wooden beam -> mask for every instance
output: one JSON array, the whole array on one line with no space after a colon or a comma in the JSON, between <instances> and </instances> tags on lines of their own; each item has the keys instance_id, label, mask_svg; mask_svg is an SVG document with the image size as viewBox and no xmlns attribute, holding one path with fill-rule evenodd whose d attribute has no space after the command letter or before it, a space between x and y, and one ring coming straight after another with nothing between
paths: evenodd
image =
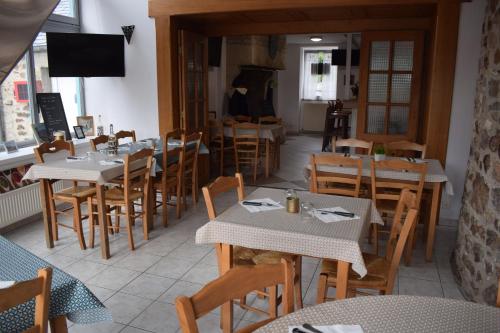
<instances>
[{"instance_id":1,"label":"wooden beam","mask_svg":"<svg viewBox=\"0 0 500 333\"><path fill-rule=\"evenodd\" d=\"M437 14L435 27L434 46L430 81L429 106L427 120L427 127L425 131L425 142L427 145L427 157L439 159L444 166L446 156L453 94L458 32L460 13L460 3L450 0L440 0L437 7Z\"/></svg>"},{"instance_id":2,"label":"wooden beam","mask_svg":"<svg viewBox=\"0 0 500 333\"><path fill-rule=\"evenodd\" d=\"M237 12L265 10L275 10L299 8L320 8L342 6L364 6L387 5L433 4L439 0L250 0L185 0L149 0L149 16L155 17L169 15L182 15L212 13Z\"/></svg>"},{"instance_id":3,"label":"wooden beam","mask_svg":"<svg viewBox=\"0 0 500 333\"><path fill-rule=\"evenodd\" d=\"M393 30L430 30L433 26L433 22L432 18L406 18L402 19L365 19L343 20L309 21L254 23L222 24L208 24L204 26L203 31L207 36L255 35L282 34L323 33L361 32L368 31Z\"/></svg>"},{"instance_id":4,"label":"wooden beam","mask_svg":"<svg viewBox=\"0 0 500 333\"><path fill-rule=\"evenodd\" d=\"M178 68L177 64L178 58L178 40L176 24L170 16L160 17L155 19L156 33L157 72L158 105L159 125L159 130L161 134L179 127L179 101Z\"/></svg>"}]
</instances>

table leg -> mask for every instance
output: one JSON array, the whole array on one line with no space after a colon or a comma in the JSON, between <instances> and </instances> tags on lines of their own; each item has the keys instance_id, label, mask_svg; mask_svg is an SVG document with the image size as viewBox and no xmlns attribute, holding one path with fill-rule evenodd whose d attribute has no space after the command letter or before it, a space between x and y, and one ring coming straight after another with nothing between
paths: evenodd
<instances>
[{"instance_id":1,"label":"table leg","mask_svg":"<svg viewBox=\"0 0 500 333\"><path fill-rule=\"evenodd\" d=\"M336 297L334 297L338 300L347 298L347 291L348 279L350 264L349 262L341 261L339 259L338 263L337 276L336 293Z\"/></svg>"},{"instance_id":2,"label":"table leg","mask_svg":"<svg viewBox=\"0 0 500 333\"><path fill-rule=\"evenodd\" d=\"M67 333L68 331L66 319L66 316L62 315L61 315L51 319L49 319L49 321L51 333Z\"/></svg>"},{"instance_id":3,"label":"table leg","mask_svg":"<svg viewBox=\"0 0 500 333\"><path fill-rule=\"evenodd\" d=\"M97 209L98 213L98 217L100 232L100 242L102 258L107 260L110 256L109 244L107 222L106 213L105 198L104 194L105 190L104 185L96 184Z\"/></svg>"},{"instance_id":4,"label":"table leg","mask_svg":"<svg viewBox=\"0 0 500 333\"><path fill-rule=\"evenodd\" d=\"M270 165L269 166L270 158L270 144L269 139L265 139L265 177L267 178L269 177Z\"/></svg>"},{"instance_id":5,"label":"table leg","mask_svg":"<svg viewBox=\"0 0 500 333\"><path fill-rule=\"evenodd\" d=\"M50 209L49 186L49 180L45 179L41 179L39 183L40 183L40 189L41 203L43 215L45 239L47 248L54 248L54 241L52 231L52 225Z\"/></svg>"},{"instance_id":6,"label":"table leg","mask_svg":"<svg viewBox=\"0 0 500 333\"><path fill-rule=\"evenodd\" d=\"M232 332L233 324L233 303L234 302L230 301L222 305L221 312L221 326L223 333L228 333ZM232 263L233 249L232 245L228 244L221 244L221 258L220 263L221 267L221 275L223 274L232 268Z\"/></svg>"},{"instance_id":7,"label":"table leg","mask_svg":"<svg viewBox=\"0 0 500 333\"><path fill-rule=\"evenodd\" d=\"M426 247L426 252L425 256L427 261L432 261L433 249L435 234L436 225L437 225L438 216L440 200L441 193L442 183L437 182L433 184L432 198L431 205L431 210L428 225Z\"/></svg>"}]
</instances>

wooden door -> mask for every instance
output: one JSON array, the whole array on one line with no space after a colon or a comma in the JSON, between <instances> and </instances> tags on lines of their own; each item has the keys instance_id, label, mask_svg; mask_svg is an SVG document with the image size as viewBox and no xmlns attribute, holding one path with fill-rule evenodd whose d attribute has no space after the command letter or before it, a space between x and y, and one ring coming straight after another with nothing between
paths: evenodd
<instances>
[{"instance_id":1,"label":"wooden door","mask_svg":"<svg viewBox=\"0 0 500 333\"><path fill-rule=\"evenodd\" d=\"M184 30L180 30L180 45L179 50L180 68L180 95L181 104L180 127L188 133L197 130L201 130L205 132L208 120L208 58L207 37L199 34Z\"/></svg>"},{"instance_id":2,"label":"wooden door","mask_svg":"<svg viewBox=\"0 0 500 333\"><path fill-rule=\"evenodd\" d=\"M357 134L358 138L379 143L401 140L415 141L417 136L422 75L423 41L424 35L423 31L381 31L362 33L362 41L360 71L360 90L358 112Z\"/></svg>"}]
</instances>

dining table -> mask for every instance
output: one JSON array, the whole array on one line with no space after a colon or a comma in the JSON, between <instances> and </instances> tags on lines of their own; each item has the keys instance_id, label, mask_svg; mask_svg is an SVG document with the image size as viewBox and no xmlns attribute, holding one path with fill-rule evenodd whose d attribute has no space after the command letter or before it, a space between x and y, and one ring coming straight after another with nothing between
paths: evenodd
<instances>
[{"instance_id":1,"label":"dining table","mask_svg":"<svg viewBox=\"0 0 500 333\"><path fill-rule=\"evenodd\" d=\"M268 178L270 174L270 170L271 168L270 164L271 144L275 144L277 157L277 165L279 169L279 156L280 146L285 140L285 130L283 125L279 124L260 124L259 138L265 142L265 177ZM233 131L232 127L228 126L224 126L224 136L231 138L233 137ZM238 133L241 133L242 135L249 134L254 134L254 130L250 129L238 129Z\"/></svg>"},{"instance_id":2,"label":"dining table","mask_svg":"<svg viewBox=\"0 0 500 333\"><path fill-rule=\"evenodd\" d=\"M427 163L427 172L425 178L424 188L431 192L431 206L426 233L426 238L425 257L427 261L432 261L435 238L436 227L438 222L442 191L444 186L445 193L450 196L454 195L453 187L442 166L439 160L433 159L409 159L418 163ZM399 171L381 169L377 171L377 177L387 179L402 181L419 181L419 174L403 170ZM342 154L344 155L362 159L362 183L371 184L371 169L370 164L373 157L368 155ZM319 171L338 174L357 175L357 168L327 165L320 165L316 168ZM311 164L305 165L306 178L310 178ZM386 159L401 159L406 160L406 158L394 157L386 157ZM317 155L330 155L333 153L321 153Z\"/></svg>"},{"instance_id":3,"label":"dining table","mask_svg":"<svg viewBox=\"0 0 500 333\"><path fill-rule=\"evenodd\" d=\"M0 237L0 281L7 281L18 282L36 278L39 269L49 267L53 268L50 296L49 321L52 333L67 333L67 326L66 319L78 324L91 324L99 322L112 320L111 313L91 291L80 281L70 275L55 267L23 248L1 236ZM0 332L23 332L34 324L35 300L27 302L0 313Z\"/></svg>"},{"instance_id":4,"label":"dining table","mask_svg":"<svg viewBox=\"0 0 500 333\"><path fill-rule=\"evenodd\" d=\"M346 218L330 223L326 223L317 218L305 220L303 214L288 213L282 204L285 198L284 190L260 187L245 198L245 201L271 200L279 204L279 208L254 212L240 202L235 204L222 213L214 220L207 223L196 231L196 244L215 244L220 247L221 259L220 257L221 274L231 269L233 246L241 246L253 249L275 251L319 258L333 259L338 261L338 275L336 297L340 299L345 298L347 294L348 273L350 268L361 277L366 275L367 271L362 254L361 245L368 232L371 223L384 224L371 200L311 193L306 191L296 193L300 202L307 203L317 211L330 208L342 209L354 214L354 218ZM232 301L222 306L222 319L223 327L227 329L232 326Z\"/></svg>"},{"instance_id":5,"label":"dining table","mask_svg":"<svg viewBox=\"0 0 500 333\"><path fill-rule=\"evenodd\" d=\"M458 300L435 297L400 295L388 295L386 296L366 296L324 303L302 309L277 319L255 331L255 333L287 333L292 332L293 328L302 328L304 324L308 324L324 333L337 332L390 333L484 333L500 333L500 309L491 306ZM306 329L301 330L305 332L311 332Z\"/></svg>"}]
</instances>

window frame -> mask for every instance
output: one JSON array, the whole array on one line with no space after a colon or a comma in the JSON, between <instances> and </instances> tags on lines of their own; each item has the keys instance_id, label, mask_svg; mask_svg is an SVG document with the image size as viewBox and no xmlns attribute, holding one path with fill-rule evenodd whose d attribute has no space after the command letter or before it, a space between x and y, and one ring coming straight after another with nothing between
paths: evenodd
<instances>
[{"instance_id":1,"label":"window frame","mask_svg":"<svg viewBox=\"0 0 500 333\"><path fill-rule=\"evenodd\" d=\"M327 44L316 46L305 46L301 47L301 58L300 83L299 81L300 87L300 100L304 102L311 102L315 101L320 102L326 102L330 99L325 99L323 98L319 100L315 99L308 99L304 98L305 85L306 65L306 54L311 53L330 52L334 49L339 49L342 45L339 43L333 43L331 44ZM337 70L337 76L336 81L338 87L338 67ZM334 72L332 69L330 73Z\"/></svg>"}]
</instances>

